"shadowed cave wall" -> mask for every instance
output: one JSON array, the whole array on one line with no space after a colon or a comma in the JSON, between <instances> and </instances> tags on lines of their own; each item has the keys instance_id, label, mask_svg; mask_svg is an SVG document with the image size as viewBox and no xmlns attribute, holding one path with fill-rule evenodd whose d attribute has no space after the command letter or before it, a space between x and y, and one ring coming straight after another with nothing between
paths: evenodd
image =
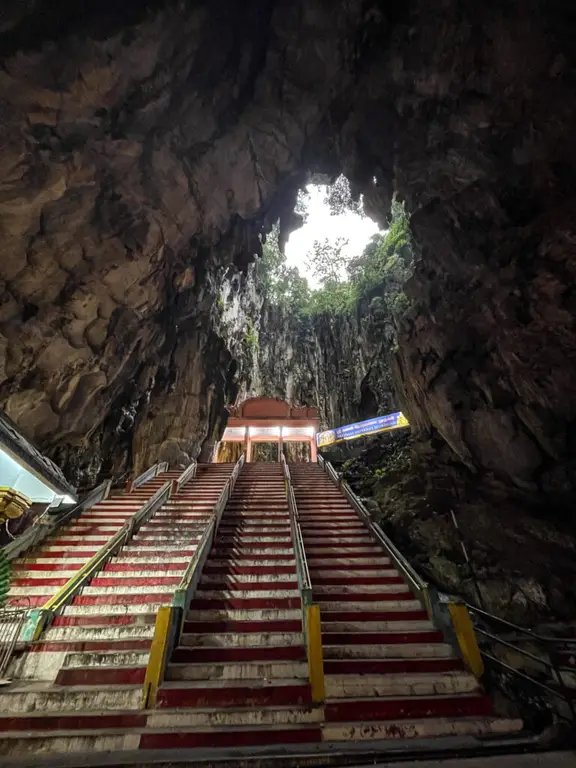
<instances>
[{"instance_id":1,"label":"shadowed cave wall","mask_svg":"<svg viewBox=\"0 0 576 768\"><path fill-rule=\"evenodd\" d=\"M260 239L279 217L284 234L298 222L292 213L296 194L310 173L345 174L370 215L384 225L393 191L406 202L417 252L416 271L405 289L411 304L398 330L398 351L386 354L397 398L409 415L417 443L462 468L480 485L494 485L516 503L540 505L552 520L567 515L576 483L573 381L576 373L575 298L575 96L574 11L558 0L518 3L414 0L400 5L376 0L267 1L82 3L5 2L0 17L0 240L0 404L28 435L59 461L73 481L83 483L104 472L120 475L157 459L208 452L222 429L225 405L256 385L297 398L314 394L329 419L361 412L361 405L347 405L366 373L338 396L332 384L348 364L336 355L340 330L320 327L305 346L294 336L296 355L313 356L308 386L270 379L283 374L246 344L246 318L260 326L269 351L287 345L254 287L250 266L261 249ZM322 359L312 351L321 339Z\"/></svg>"}]
</instances>

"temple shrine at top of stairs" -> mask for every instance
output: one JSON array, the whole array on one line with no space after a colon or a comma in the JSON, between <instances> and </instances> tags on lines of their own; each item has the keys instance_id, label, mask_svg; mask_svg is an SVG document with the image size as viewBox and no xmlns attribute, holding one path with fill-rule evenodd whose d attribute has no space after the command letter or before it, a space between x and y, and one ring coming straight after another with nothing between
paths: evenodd
<instances>
[{"instance_id":1,"label":"temple shrine at top of stairs","mask_svg":"<svg viewBox=\"0 0 576 768\"><path fill-rule=\"evenodd\" d=\"M247 463L252 461L253 443L276 443L278 447L278 456L280 461L284 442L298 442L310 444L310 461L317 462L316 434L319 430L319 419L317 409L308 407L292 406L283 400L267 397L257 397L246 400L242 404L228 408L230 416L221 443L229 442L244 443Z\"/></svg>"}]
</instances>

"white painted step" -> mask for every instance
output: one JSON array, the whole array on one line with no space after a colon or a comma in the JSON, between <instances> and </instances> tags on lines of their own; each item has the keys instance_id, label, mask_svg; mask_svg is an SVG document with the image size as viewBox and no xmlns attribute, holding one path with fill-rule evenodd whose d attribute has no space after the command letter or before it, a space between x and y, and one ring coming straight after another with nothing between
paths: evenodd
<instances>
[{"instance_id":1,"label":"white painted step","mask_svg":"<svg viewBox=\"0 0 576 768\"><path fill-rule=\"evenodd\" d=\"M327 611L347 611L352 612L363 611L391 611L422 610L422 606L420 602L416 600L396 600L356 602L338 602L323 598L320 602L322 612Z\"/></svg>"},{"instance_id":2,"label":"white painted step","mask_svg":"<svg viewBox=\"0 0 576 768\"><path fill-rule=\"evenodd\" d=\"M311 566L343 567L349 565L353 565L357 564L382 566L383 569L391 565L391 559L383 556L377 557L370 557L359 559L348 558L344 555L341 557L335 558L307 557L308 564ZM308 556L308 549L306 552Z\"/></svg>"},{"instance_id":3,"label":"white painted step","mask_svg":"<svg viewBox=\"0 0 576 768\"><path fill-rule=\"evenodd\" d=\"M82 594L87 595L126 594L140 594L167 593L176 589L176 585L149 584L145 585L108 586L88 586L83 588Z\"/></svg>"},{"instance_id":4,"label":"white painted step","mask_svg":"<svg viewBox=\"0 0 576 768\"><path fill-rule=\"evenodd\" d=\"M340 621L336 622L322 621L322 630L325 632L339 633L344 632L358 632L365 633L373 631L412 632L410 631L430 631L436 628L430 620L403 620L400 612L397 620L379 621Z\"/></svg>"},{"instance_id":5,"label":"white painted step","mask_svg":"<svg viewBox=\"0 0 576 768\"><path fill-rule=\"evenodd\" d=\"M392 584L369 584L365 585L361 584L325 585L314 584L314 580L312 576L313 587L315 595L321 596L333 594L354 594L360 596L363 594L384 593L388 594L399 593L406 593L407 587L404 583Z\"/></svg>"},{"instance_id":6,"label":"white painted step","mask_svg":"<svg viewBox=\"0 0 576 768\"><path fill-rule=\"evenodd\" d=\"M186 633L182 635L180 642L182 646L191 647L205 647L222 648L241 647L246 648L255 647L298 646L303 645L303 635L299 632L235 633L222 632L217 634L201 633Z\"/></svg>"},{"instance_id":7,"label":"white painted step","mask_svg":"<svg viewBox=\"0 0 576 768\"><path fill-rule=\"evenodd\" d=\"M452 658L454 654L452 647L447 643L408 643L404 644L352 645L331 646L325 645L323 651L325 659L395 659L417 658L422 659L431 658Z\"/></svg>"},{"instance_id":8,"label":"white painted step","mask_svg":"<svg viewBox=\"0 0 576 768\"><path fill-rule=\"evenodd\" d=\"M273 582L280 584L284 582L294 582L297 578L296 570L291 574L245 574L215 573L205 574L201 576L201 584L224 584L232 586L239 583Z\"/></svg>"},{"instance_id":9,"label":"white painted step","mask_svg":"<svg viewBox=\"0 0 576 768\"><path fill-rule=\"evenodd\" d=\"M167 602L159 602L157 603L126 604L73 605L68 606L63 609L62 615L67 616L93 616L97 615L105 617L109 615L129 615L137 619L144 615L155 615L159 607ZM102 624L105 625L106 621L104 617Z\"/></svg>"},{"instance_id":10,"label":"white painted step","mask_svg":"<svg viewBox=\"0 0 576 768\"><path fill-rule=\"evenodd\" d=\"M46 642L58 641L63 642L98 641L103 640L109 641L131 639L152 639L154 632L154 625L140 624L131 625L75 626L51 627L43 633L42 640Z\"/></svg>"},{"instance_id":11,"label":"white painted step","mask_svg":"<svg viewBox=\"0 0 576 768\"><path fill-rule=\"evenodd\" d=\"M478 736L493 734L510 734L520 731L522 727L522 721L512 719L498 718L463 717L459 718L425 718L417 720L388 720L380 723L370 722L368 728L366 723L359 722L349 723L334 723L322 725L323 742L347 742L393 740L417 738L421 739L433 737L473 735Z\"/></svg>"},{"instance_id":12,"label":"white painted step","mask_svg":"<svg viewBox=\"0 0 576 768\"><path fill-rule=\"evenodd\" d=\"M284 559L274 560L258 560L247 558L239 558L220 558L216 559L210 558L209 563L211 565L222 567L231 567L240 566L244 567L259 566L273 567L278 566L295 566L296 561L293 557Z\"/></svg>"},{"instance_id":13,"label":"white painted step","mask_svg":"<svg viewBox=\"0 0 576 768\"><path fill-rule=\"evenodd\" d=\"M458 694L466 694L479 692L480 688L479 683L473 675L464 671L436 673L409 673L380 675L376 674L364 675L327 675L325 679L327 698L337 698L396 697L425 696Z\"/></svg>"},{"instance_id":14,"label":"white painted step","mask_svg":"<svg viewBox=\"0 0 576 768\"><path fill-rule=\"evenodd\" d=\"M330 578L357 578L368 577L381 578L383 577L390 578L399 576L399 572L392 568L384 568L377 570L334 569L326 567L318 568L315 567L312 573L312 583L315 579Z\"/></svg>"},{"instance_id":15,"label":"white painted step","mask_svg":"<svg viewBox=\"0 0 576 768\"><path fill-rule=\"evenodd\" d=\"M201 590L201 592L197 593L197 597L207 599L256 598L268 597L270 598L293 597L299 597L298 589L271 590L231 590Z\"/></svg>"},{"instance_id":16,"label":"white painted step","mask_svg":"<svg viewBox=\"0 0 576 768\"><path fill-rule=\"evenodd\" d=\"M196 610L189 613L187 617L187 621L248 621L271 620L301 620L302 616L300 609L249 609L245 610L233 609L210 609L208 610Z\"/></svg>"},{"instance_id":17,"label":"white painted step","mask_svg":"<svg viewBox=\"0 0 576 768\"><path fill-rule=\"evenodd\" d=\"M63 667L68 668L119 667L142 667L148 664L149 656L149 652L144 650L124 650L120 651L96 652L68 652L65 657Z\"/></svg>"},{"instance_id":18,"label":"white painted step","mask_svg":"<svg viewBox=\"0 0 576 768\"><path fill-rule=\"evenodd\" d=\"M0 687L0 713L18 714L25 713L38 713L44 715L50 713L59 713L68 711L76 713L85 710L139 710L142 694L142 686L107 686L101 689L97 686L56 687L43 683L15 683L8 689Z\"/></svg>"},{"instance_id":19,"label":"white painted step","mask_svg":"<svg viewBox=\"0 0 576 768\"><path fill-rule=\"evenodd\" d=\"M169 664L166 680L174 681L182 680L191 681L235 681L258 680L272 683L278 680L290 680L294 682L308 682L308 667L306 662L279 661L274 662L225 663L217 664L195 663Z\"/></svg>"},{"instance_id":20,"label":"white painted step","mask_svg":"<svg viewBox=\"0 0 576 768\"><path fill-rule=\"evenodd\" d=\"M323 712L322 708L309 709L286 706L287 707L262 708L214 709L216 710L196 709L187 711L177 710L161 710L151 711L148 717L148 727L152 729L181 729L238 725L245 726L299 724L323 722Z\"/></svg>"}]
</instances>

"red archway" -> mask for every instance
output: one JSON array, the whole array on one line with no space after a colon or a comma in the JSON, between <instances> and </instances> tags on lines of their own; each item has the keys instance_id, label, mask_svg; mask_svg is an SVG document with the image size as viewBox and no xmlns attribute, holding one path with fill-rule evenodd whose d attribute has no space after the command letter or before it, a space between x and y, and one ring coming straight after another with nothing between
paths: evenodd
<instances>
[{"instance_id":1,"label":"red archway","mask_svg":"<svg viewBox=\"0 0 576 768\"><path fill-rule=\"evenodd\" d=\"M285 442L303 442L310 445L310 456L312 461L317 461L316 436L319 429L319 419L317 409L291 405L283 400L267 397L258 397L246 400L241 405L228 407L229 417L221 442L244 442L247 461L251 461L253 444L259 442L277 443L279 459Z\"/></svg>"}]
</instances>

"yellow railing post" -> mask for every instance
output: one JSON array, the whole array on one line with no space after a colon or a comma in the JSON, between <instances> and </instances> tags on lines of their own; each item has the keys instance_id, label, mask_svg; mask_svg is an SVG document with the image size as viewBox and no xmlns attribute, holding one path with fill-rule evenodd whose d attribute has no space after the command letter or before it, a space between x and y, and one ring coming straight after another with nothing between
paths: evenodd
<instances>
[{"instance_id":1,"label":"yellow railing post","mask_svg":"<svg viewBox=\"0 0 576 768\"><path fill-rule=\"evenodd\" d=\"M311 685L312 697L312 701L316 704L324 702L325 698L325 686L321 626L320 607L316 604L306 606L306 625L307 653L309 669L309 677Z\"/></svg>"},{"instance_id":2,"label":"yellow railing post","mask_svg":"<svg viewBox=\"0 0 576 768\"><path fill-rule=\"evenodd\" d=\"M161 606L158 611L150 653L145 677L141 707L143 709L155 708L159 686L163 679L167 657L172 619L173 606Z\"/></svg>"},{"instance_id":3,"label":"yellow railing post","mask_svg":"<svg viewBox=\"0 0 576 768\"><path fill-rule=\"evenodd\" d=\"M484 666L481 654L478 645L474 628L466 605L457 603L449 603L449 608L450 614L458 643L465 663L468 668L478 680L482 677L484 670Z\"/></svg>"}]
</instances>

